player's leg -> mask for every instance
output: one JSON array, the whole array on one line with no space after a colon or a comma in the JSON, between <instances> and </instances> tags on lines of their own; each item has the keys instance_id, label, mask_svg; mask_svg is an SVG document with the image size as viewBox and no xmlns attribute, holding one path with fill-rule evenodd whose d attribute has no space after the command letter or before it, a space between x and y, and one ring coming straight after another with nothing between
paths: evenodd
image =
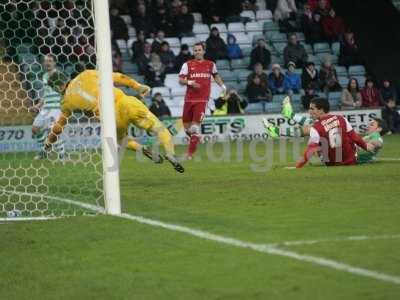
<instances>
[{"instance_id":1,"label":"player's leg","mask_svg":"<svg viewBox=\"0 0 400 300\"><path fill-rule=\"evenodd\" d=\"M57 140L53 145L54 150L55 150L58 155L59 159L63 160L65 156L65 144L63 139L59 136L59 138ZM50 110L49 113L46 126L47 129L50 130L54 124L56 120L58 120L62 114L61 110Z\"/></svg>"},{"instance_id":2,"label":"player's leg","mask_svg":"<svg viewBox=\"0 0 400 300\"><path fill-rule=\"evenodd\" d=\"M200 125L204 118L205 114L205 110L207 106L207 102L200 102L193 104L191 110L192 118L190 126L187 130L190 136L189 147L188 145L187 154L188 159L191 159L196 151L197 151L197 147L200 142L201 138L201 129Z\"/></svg>"},{"instance_id":3,"label":"player's leg","mask_svg":"<svg viewBox=\"0 0 400 300\"><path fill-rule=\"evenodd\" d=\"M42 110L35 118L33 123L32 126L32 136L33 138L37 143L40 149L38 153L34 158L35 160L42 159L46 158L46 152L42 149L44 149L44 143L46 139L47 135L45 130L44 129L45 126L44 113Z\"/></svg>"}]
</instances>

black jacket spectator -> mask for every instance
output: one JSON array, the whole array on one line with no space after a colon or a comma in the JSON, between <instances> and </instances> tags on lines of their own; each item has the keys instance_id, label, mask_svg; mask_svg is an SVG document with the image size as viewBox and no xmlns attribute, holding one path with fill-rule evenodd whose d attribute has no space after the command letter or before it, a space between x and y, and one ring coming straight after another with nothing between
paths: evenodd
<instances>
[{"instance_id":1,"label":"black jacket spectator","mask_svg":"<svg viewBox=\"0 0 400 300\"><path fill-rule=\"evenodd\" d=\"M315 89L319 89L320 84L319 77L319 73L315 66L313 62L308 62L304 68L301 76L303 89L306 89L312 83Z\"/></svg>"},{"instance_id":2,"label":"black jacket spectator","mask_svg":"<svg viewBox=\"0 0 400 300\"><path fill-rule=\"evenodd\" d=\"M161 6L153 17L154 26L156 31L160 31L160 30L164 32L166 36L173 36L174 32L173 23L171 18L167 13L166 9L162 7Z\"/></svg>"},{"instance_id":3,"label":"black jacket spectator","mask_svg":"<svg viewBox=\"0 0 400 300\"><path fill-rule=\"evenodd\" d=\"M119 10L115 7L112 7L110 13L110 26L112 31L112 35L113 39L119 39L128 40L129 36L128 35L128 29L126 24L119 14Z\"/></svg>"},{"instance_id":4,"label":"black jacket spectator","mask_svg":"<svg viewBox=\"0 0 400 300\"><path fill-rule=\"evenodd\" d=\"M145 75L147 71L148 67L149 62L150 64L151 52L151 46L150 44L146 42L144 45L143 52L143 54L138 57L136 62L137 62L138 67L140 75Z\"/></svg>"},{"instance_id":5,"label":"black jacket spectator","mask_svg":"<svg viewBox=\"0 0 400 300\"><path fill-rule=\"evenodd\" d=\"M312 88L312 84L310 88L305 90L305 96L304 94L301 98L301 100L304 110L308 111L310 106L310 102L313 98L318 97L320 96L315 93L315 89Z\"/></svg>"},{"instance_id":6,"label":"black jacket spectator","mask_svg":"<svg viewBox=\"0 0 400 300\"><path fill-rule=\"evenodd\" d=\"M136 41L132 43L132 45L131 49L133 54L132 55L132 61L134 62L143 54L144 50L144 46L146 42L145 40L145 36L144 31L140 31L137 35L137 39Z\"/></svg>"},{"instance_id":7,"label":"black jacket spectator","mask_svg":"<svg viewBox=\"0 0 400 300\"><path fill-rule=\"evenodd\" d=\"M331 63L332 62L326 61L322 66L320 70L321 89L326 92L337 91L341 91L342 89L338 81L337 73L335 68L334 67Z\"/></svg>"},{"instance_id":8,"label":"black jacket spectator","mask_svg":"<svg viewBox=\"0 0 400 300\"><path fill-rule=\"evenodd\" d=\"M228 92L227 100L221 98L221 97L215 100L214 101L216 109L221 109L227 102L227 114L240 114L244 112L244 110L247 106L247 101L243 99L238 95L236 91L233 90Z\"/></svg>"},{"instance_id":9,"label":"black jacket spectator","mask_svg":"<svg viewBox=\"0 0 400 300\"><path fill-rule=\"evenodd\" d=\"M186 5L182 5L180 11L180 13L174 18L173 23L173 27L175 32L179 37L186 36L193 36L193 31L194 19L193 14L189 13L188 6Z\"/></svg>"},{"instance_id":10,"label":"black jacket spectator","mask_svg":"<svg viewBox=\"0 0 400 300\"><path fill-rule=\"evenodd\" d=\"M152 53L150 58L150 62L148 63L147 68L145 74L145 78L146 82L149 86L154 87L163 86L164 81L166 73L165 72L165 67L162 63L160 58L158 54L154 53Z\"/></svg>"},{"instance_id":11,"label":"black jacket spectator","mask_svg":"<svg viewBox=\"0 0 400 300\"><path fill-rule=\"evenodd\" d=\"M139 4L137 8L137 14L136 14L132 16L132 24L133 26L136 30L136 32L143 31L145 32L145 36L148 36L155 31L154 26L152 19L150 15L146 13L146 8L144 4Z\"/></svg>"},{"instance_id":12,"label":"black jacket spectator","mask_svg":"<svg viewBox=\"0 0 400 300\"><path fill-rule=\"evenodd\" d=\"M351 32L349 32L345 34L345 36L344 40L341 44L339 60L340 65L342 65L348 67L354 65L363 65L362 60L360 55L359 50L354 38L354 34Z\"/></svg>"},{"instance_id":13,"label":"black jacket spectator","mask_svg":"<svg viewBox=\"0 0 400 300\"><path fill-rule=\"evenodd\" d=\"M159 54L161 50L161 45L164 41L165 37L165 35L164 31L160 30L159 30L154 40L153 41L152 45L152 49L151 51L156 53Z\"/></svg>"},{"instance_id":14,"label":"black jacket spectator","mask_svg":"<svg viewBox=\"0 0 400 300\"><path fill-rule=\"evenodd\" d=\"M152 103L149 109L157 118L162 119L166 118L171 117L171 113L169 108L168 107L165 103L160 93L156 93L152 99Z\"/></svg>"},{"instance_id":15,"label":"black jacket spectator","mask_svg":"<svg viewBox=\"0 0 400 300\"><path fill-rule=\"evenodd\" d=\"M386 102L390 99L395 99L393 100L397 101L397 94L396 90L392 85L390 80L384 79L386 80L383 80L381 89L380 90L382 98L383 101Z\"/></svg>"},{"instance_id":16,"label":"black jacket spectator","mask_svg":"<svg viewBox=\"0 0 400 300\"><path fill-rule=\"evenodd\" d=\"M219 36L219 32L217 28L213 27L210 34L209 38L206 41L206 58L214 61L220 59L226 59L227 57L227 46L223 39Z\"/></svg>"},{"instance_id":17,"label":"black jacket spectator","mask_svg":"<svg viewBox=\"0 0 400 300\"><path fill-rule=\"evenodd\" d=\"M176 72L179 72L181 68L184 63L191 59L193 59L193 55L190 53L189 48L187 44L182 44L181 46L181 50L177 57L176 58Z\"/></svg>"},{"instance_id":18,"label":"black jacket spectator","mask_svg":"<svg viewBox=\"0 0 400 300\"><path fill-rule=\"evenodd\" d=\"M301 68L306 64L308 57L307 53L304 47L298 42L297 35L292 33L289 37L288 41L288 45L285 47L284 52L284 62L286 67L290 61L294 62L296 66Z\"/></svg>"},{"instance_id":19,"label":"black jacket spectator","mask_svg":"<svg viewBox=\"0 0 400 300\"><path fill-rule=\"evenodd\" d=\"M176 70L175 60L175 56L173 52L170 49L168 42L163 42L161 45L161 49L159 54L160 56L161 61L165 67L165 72L168 73L174 73Z\"/></svg>"},{"instance_id":20,"label":"black jacket spectator","mask_svg":"<svg viewBox=\"0 0 400 300\"><path fill-rule=\"evenodd\" d=\"M251 84L253 81L255 77L259 77L262 85L268 88L268 77L266 73L264 72L263 67L261 63L256 63L254 66L254 71L250 74L249 75L247 79L247 84Z\"/></svg>"},{"instance_id":21,"label":"black jacket spectator","mask_svg":"<svg viewBox=\"0 0 400 300\"><path fill-rule=\"evenodd\" d=\"M264 69L267 69L271 63L271 55L270 51L266 48L266 44L264 39L259 39L257 43L257 45L251 52L251 57L250 62L249 69L253 69L256 63L261 63Z\"/></svg>"},{"instance_id":22,"label":"black jacket spectator","mask_svg":"<svg viewBox=\"0 0 400 300\"><path fill-rule=\"evenodd\" d=\"M382 110L382 117L386 122L388 126L388 130L393 133L400 133L400 116L396 108L396 103L394 99L390 99L385 105L385 106Z\"/></svg>"},{"instance_id":23,"label":"black jacket spectator","mask_svg":"<svg viewBox=\"0 0 400 300\"><path fill-rule=\"evenodd\" d=\"M321 20L321 16L318 14L312 14L310 19L309 14L304 14L302 17L301 22L304 33L306 40L307 43L311 43L311 44L319 42L323 42L325 38L324 32Z\"/></svg>"},{"instance_id":24,"label":"black jacket spectator","mask_svg":"<svg viewBox=\"0 0 400 300\"><path fill-rule=\"evenodd\" d=\"M272 93L271 92L266 85L262 82L260 77L256 75L252 79L252 81L247 84L246 90L245 92L248 98L250 104L251 103L256 103L262 101L271 101L272 97Z\"/></svg>"}]
</instances>

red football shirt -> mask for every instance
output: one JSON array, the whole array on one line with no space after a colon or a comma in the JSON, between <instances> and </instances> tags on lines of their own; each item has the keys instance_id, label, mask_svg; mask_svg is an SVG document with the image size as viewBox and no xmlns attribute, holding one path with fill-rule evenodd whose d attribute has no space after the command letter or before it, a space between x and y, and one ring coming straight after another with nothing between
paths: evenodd
<instances>
[{"instance_id":1,"label":"red football shirt","mask_svg":"<svg viewBox=\"0 0 400 300\"><path fill-rule=\"evenodd\" d=\"M185 102L208 102L210 97L211 87L211 80L217 73L217 69L215 63L209 60L190 60L184 63L179 74L181 78L194 81L200 85L200 88L194 88L188 85L185 97Z\"/></svg>"},{"instance_id":2,"label":"red football shirt","mask_svg":"<svg viewBox=\"0 0 400 300\"><path fill-rule=\"evenodd\" d=\"M332 115L328 114L316 122L312 127L310 131L310 137L309 144L320 144L320 155L323 161L327 165L350 165L356 163L356 149L355 144L352 138L352 135L354 131L352 127L347 120L342 116Z\"/></svg>"}]
</instances>

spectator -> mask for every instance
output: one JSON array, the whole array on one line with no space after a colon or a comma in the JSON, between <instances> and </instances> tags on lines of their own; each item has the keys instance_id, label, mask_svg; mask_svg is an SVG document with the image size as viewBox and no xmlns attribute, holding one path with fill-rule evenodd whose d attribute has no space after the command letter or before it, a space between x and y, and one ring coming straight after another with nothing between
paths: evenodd
<instances>
[{"instance_id":1,"label":"spectator","mask_svg":"<svg viewBox=\"0 0 400 300\"><path fill-rule=\"evenodd\" d=\"M358 81L354 78L351 78L346 88L343 89L341 99L341 108L344 109L352 109L361 107L362 101L362 97L361 95Z\"/></svg>"},{"instance_id":2,"label":"spectator","mask_svg":"<svg viewBox=\"0 0 400 300\"><path fill-rule=\"evenodd\" d=\"M227 57L227 46L223 39L221 38L219 34L219 30L215 27L214 26L211 30L210 36L209 37L206 41L206 58L214 61L220 59L226 59Z\"/></svg>"},{"instance_id":3,"label":"spectator","mask_svg":"<svg viewBox=\"0 0 400 300\"><path fill-rule=\"evenodd\" d=\"M263 67L261 63L256 63L254 66L254 70L247 78L247 83L250 84L253 82L254 77L258 76L262 82L260 83L268 88L268 77L266 73L264 72Z\"/></svg>"},{"instance_id":4,"label":"spectator","mask_svg":"<svg viewBox=\"0 0 400 300\"><path fill-rule=\"evenodd\" d=\"M154 15L158 12L160 8L164 8L168 13L168 6L165 0L156 0L155 2L154 0L151 6L151 11L153 16Z\"/></svg>"},{"instance_id":5,"label":"spectator","mask_svg":"<svg viewBox=\"0 0 400 300\"><path fill-rule=\"evenodd\" d=\"M263 101L271 101L272 99L272 95L270 90L262 83L261 78L257 75L255 75L250 83L247 84L245 93L248 97L249 103L255 103Z\"/></svg>"},{"instance_id":6,"label":"spectator","mask_svg":"<svg viewBox=\"0 0 400 300\"><path fill-rule=\"evenodd\" d=\"M161 49L159 54L161 61L165 67L165 71L167 74L170 73L174 73L176 70L175 60L175 56L173 52L170 49L169 43L165 41L161 44Z\"/></svg>"},{"instance_id":7,"label":"spectator","mask_svg":"<svg viewBox=\"0 0 400 300\"><path fill-rule=\"evenodd\" d=\"M308 0L307 3L310 7L310 8L313 12L317 9L319 0ZM332 7L331 6L330 0L327 0L327 3L328 7Z\"/></svg>"},{"instance_id":8,"label":"spectator","mask_svg":"<svg viewBox=\"0 0 400 300\"><path fill-rule=\"evenodd\" d=\"M202 15L203 19L203 22L209 25L213 23L219 23L223 22L223 17L226 4L226 3L223 2L219 0L202 0L199 5L199 10Z\"/></svg>"},{"instance_id":9,"label":"spectator","mask_svg":"<svg viewBox=\"0 0 400 300\"><path fill-rule=\"evenodd\" d=\"M152 18L147 14L145 5L141 3L137 7L137 13L136 15L132 15L132 24L133 26L136 30L136 32L143 31L145 32L145 36L148 36L154 32L154 25L152 21Z\"/></svg>"},{"instance_id":10,"label":"spectator","mask_svg":"<svg viewBox=\"0 0 400 300\"><path fill-rule=\"evenodd\" d=\"M151 54L149 65L148 63L147 68L145 75L145 79L148 85L152 87L163 86L163 84L165 77L165 67L162 63L159 55L155 53Z\"/></svg>"},{"instance_id":11,"label":"spectator","mask_svg":"<svg viewBox=\"0 0 400 300\"><path fill-rule=\"evenodd\" d=\"M326 60L323 64L320 70L320 76L321 88L324 92L328 92L339 91L342 89L339 83L336 70L330 61L331 60Z\"/></svg>"},{"instance_id":12,"label":"spectator","mask_svg":"<svg viewBox=\"0 0 400 300\"><path fill-rule=\"evenodd\" d=\"M271 63L271 55L270 51L266 48L266 44L265 39L261 38L257 40L257 45L251 52L251 57L250 62L249 69L253 69L255 64L257 63L261 63L264 69L268 69Z\"/></svg>"},{"instance_id":13,"label":"spectator","mask_svg":"<svg viewBox=\"0 0 400 300\"><path fill-rule=\"evenodd\" d=\"M187 44L183 44L182 43L180 52L176 58L176 72L180 72L178 71L181 70L182 65L189 60L193 59L194 58L192 54L190 53L189 48Z\"/></svg>"},{"instance_id":14,"label":"spectator","mask_svg":"<svg viewBox=\"0 0 400 300\"><path fill-rule=\"evenodd\" d=\"M148 67L149 62L150 64L151 54L151 46L149 43L145 42L143 49L143 54L137 58L137 63L140 75L145 75L147 71Z\"/></svg>"},{"instance_id":15,"label":"spectator","mask_svg":"<svg viewBox=\"0 0 400 300\"><path fill-rule=\"evenodd\" d=\"M321 17L323 19L329 15L330 10L330 6L327 0L318 0L318 3L316 8L314 11L315 14L319 14Z\"/></svg>"},{"instance_id":16,"label":"spectator","mask_svg":"<svg viewBox=\"0 0 400 300\"><path fill-rule=\"evenodd\" d=\"M173 26L171 17L167 14L167 11L165 7L161 6L160 6L157 11L155 15L153 17L155 30L159 32L159 31L163 31L164 35L169 36L173 36L175 32Z\"/></svg>"},{"instance_id":17,"label":"spectator","mask_svg":"<svg viewBox=\"0 0 400 300\"><path fill-rule=\"evenodd\" d=\"M322 19L322 28L323 26L325 36L328 40L331 43L335 42L341 39L345 31L345 27L343 19L341 17L337 16L334 9L330 9L329 14L329 15Z\"/></svg>"},{"instance_id":18,"label":"spectator","mask_svg":"<svg viewBox=\"0 0 400 300\"><path fill-rule=\"evenodd\" d=\"M171 113L169 108L168 107L165 103L161 94L162 93L155 93L155 94L152 99L152 102L149 108L149 109L157 118L162 119L168 118L171 117Z\"/></svg>"},{"instance_id":19,"label":"spectator","mask_svg":"<svg viewBox=\"0 0 400 300\"><path fill-rule=\"evenodd\" d=\"M181 10L182 2L179 0L173 0L171 1L170 2L170 15L173 20L178 14L179 14Z\"/></svg>"},{"instance_id":20,"label":"spectator","mask_svg":"<svg viewBox=\"0 0 400 300\"><path fill-rule=\"evenodd\" d=\"M316 91L317 87L314 83L310 83L305 89L305 96L304 94L301 98L301 100L304 110L308 111L310 106L310 102L313 98L318 97L320 96L316 94Z\"/></svg>"},{"instance_id":21,"label":"spectator","mask_svg":"<svg viewBox=\"0 0 400 300\"><path fill-rule=\"evenodd\" d=\"M374 86L374 83L370 78L366 79L365 85L361 92L362 100L362 106L365 107L379 107L381 103L381 98L379 90Z\"/></svg>"},{"instance_id":22,"label":"spectator","mask_svg":"<svg viewBox=\"0 0 400 300\"><path fill-rule=\"evenodd\" d=\"M298 94L300 91L302 86L301 85L301 78L299 74L295 73L296 66L294 62L289 62L288 65L288 70L286 73L285 78L287 86L287 90L289 94L293 94L291 93Z\"/></svg>"},{"instance_id":23,"label":"spectator","mask_svg":"<svg viewBox=\"0 0 400 300\"><path fill-rule=\"evenodd\" d=\"M395 99L388 99L388 100L385 104L384 108L382 110L382 119L385 120L388 126L389 134L392 133L400 133L400 117L399 113L396 108L396 103Z\"/></svg>"},{"instance_id":24,"label":"spectator","mask_svg":"<svg viewBox=\"0 0 400 300\"><path fill-rule=\"evenodd\" d=\"M159 54L161 49L161 45L164 41L165 39L165 35L164 31L160 30L156 32L158 33L157 34L152 44L152 47L151 52L155 52L155 53Z\"/></svg>"},{"instance_id":25,"label":"spectator","mask_svg":"<svg viewBox=\"0 0 400 300\"><path fill-rule=\"evenodd\" d=\"M318 90L320 85L319 77L319 73L317 69L315 68L315 64L312 62L308 62L305 66L302 73L301 77L302 81L302 86L305 90L312 82L314 89Z\"/></svg>"},{"instance_id":26,"label":"spectator","mask_svg":"<svg viewBox=\"0 0 400 300\"><path fill-rule=\"evenodd\" d=\"M217 115L238 114L244 114L244 110L247 106L247 101L241 98L235 90L229 90L226 97L219 97L218 99L214 100L215 107L216 109L213 113L213 115Z\"/></svg>"},{"instance_id":27,"label":"spectator","mask_svg":"<svg viewBox=\"0 0 400 300\"><path fill-rule=\"evenodd\" d=\"M119 12L118 8L114 6L114 7L111 8L110 13L110 25L113 39L118 40L116 39L128 40L129 36L128 35L128 29L126 24L122 18L119 14Z\"/></svg>"},{"instance_id":28,"label":"spectator","mask_svg":"<svg viewBox=\"0 0 400 300\"><path fill-rule=\"evenodd\" d=\"M290 23L291 20L294 21L296 20L296 16L297 10L296 4L294 0L278 0L277 6L274 12L274 17L275 21L279 22L279 24L283 31L288 32L294 31L295 28Z\"/></svg>"},{"instance_id":29,"label":"spectator","mask_svg":"<svg viewBox=\"0 0 400 300\"><path fill-rule=\"evenodd\" d=\"M396 102L397 98L397 94L396 90L392 85L390 80L386 79L384 80L383 80L381 89L380 90L381 96L383 101L386 102L390 99L394 99Z\"/></svg>"},{"instance_id":30,"label":"spectator","mask_svg":"<svg viewBox=\"0 0 400 300\"><path fill-rule=\"evenodd\" d=\"M274 94L285 94L287 91L287 85L284 74L282 73L281 68L279 64L276 64L272 65L272 72L270 73L268 77L268 81L269 87L273 95Z\"/></svg>"},{"instance_id":31,"label":"spectator","mask_svg":"<svg viewBox=\"0 0 400 300\"><path fill-rule=\"evenodd\" d=\"M131 46L132 52L132 62L136 62L137 59L143 54L144 50L144 46L146 42L145 38L145 34L144 31L139 31L137 35L137 39L136 41L132 43L132 48Z\"/></svg>"},{"instance_id":32,"label":"spectator","mask_svg":"<svg viewBox=\"0 0 400 300\"><path fill-rule=\"evenodd\" d=\"M112 49L112 56L113 72L122 72L122 68L123 62L121 53L118 47L119 46L115 47L113 44Z\"/></svg>"},{"instance_id":33,"label":"spectator","mask_svg":"<svg viewBox=\"0 0 400 300\"><path fill-rule=\"evenodd\" d=\"M301 26L305 36L306 42L309 43L313 44L314 43L323 41L324 37L324 35L321 20L320 15L316 14L313 14L308 4L307 4L305 5L304 6L304 12L302 16L301 17Z\"/></svg>"},{"instance_id":34,"label":"spectator","mask_svg":"<svg viewBox=\"0 0 400 300\"><path fill-rule=\"evenodd\" d=\"M175 17L173 23L174 31L179 37L188 36L192 36L194 35L193 31L194 19L193 15L189 12L188 6L185 4L181 6L179 14Z\"/></svg>"},{"instance_id":35,"label":"spectator","mask_svg":"<svg viewBox=\"0 0 400 300\"><path fill-rule=\"evenodd\" d=\"M347 67L354 65L363 65L362 60L356 43L354 38L354 34L351 32L347 32L344 36L344 40L341 44L339 59L340 66L341 65Z\"/></svg>"},{"instance_id":36,"label":"spectator","mask_svg":"<svg viewBox=\"0 0 400 300\"><path fill-rule=\"evenodd\" d=\"M300 67L301 68L306 64L308 57L307 53L304 47L298 42L297 35L293 33L289 35L288 41L288 45L285 47L284 52L284 60L286 67L290 61L294 62L296 66Z\"/></svg>"},{"instance_id":37,"label":"spectator","mask_svg":"<svg viewBox=\"0 0 400 300\"><path fill-rule=\"evenodd\" d=\"M236 37L234 35L230 34L228 36L227 42L228 41L227 49L228 53L228 58L231 59L238 59L243 57L242 52L239 46L236 41Z\"/></svg>"}]
</instances>

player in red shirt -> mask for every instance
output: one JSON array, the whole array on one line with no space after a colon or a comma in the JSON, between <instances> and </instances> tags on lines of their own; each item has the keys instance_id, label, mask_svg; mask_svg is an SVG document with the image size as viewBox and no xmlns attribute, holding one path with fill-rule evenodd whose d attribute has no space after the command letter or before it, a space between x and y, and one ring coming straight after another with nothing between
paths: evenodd
<instances>
[{"instance_id":1,"label":"player in red shirt","mask_svg":"<svg viewBox=\"0 0 400 300\"><path fill-rule=\"evenodd\" d=\"M347 119L342 116L329 114L329 103L327 99L323 98L313 98L310 103L310 107L309 111L312 118L317 121L312 126L310 130L310 137L307 148L303 156L296 164L296 168L300 168L304 166L315 152L320 155L321 159L327 166L346 165L352 165L356 164L356 149L355 145L357 145L365 150L371 150L375 147L370 144L366 144L362 138L355 132L347 120Z\"/></svg>"},{"instance_id":2,"label":"player in red shirt","mask_svg":"<svg viewBox=\"0 0 400 300\"><path fill-rule=\"evenodd\" d=\"M200 125L205 115L205 111L210 97L211 87L211 79L213 77L217 84L223 89L223 93L226 94L226 88L221 77L218 74L216 66L214 62L209 60L204 60L205 48L204 43L196 43L194 46L194 56L195 58L184 63L179 74L179 83L187 86L182 119L185 131L190 138L189 145L187 151L187 158L191 159L197 148L197 146L200 141Z\"/></svg>"}]
</instances>

